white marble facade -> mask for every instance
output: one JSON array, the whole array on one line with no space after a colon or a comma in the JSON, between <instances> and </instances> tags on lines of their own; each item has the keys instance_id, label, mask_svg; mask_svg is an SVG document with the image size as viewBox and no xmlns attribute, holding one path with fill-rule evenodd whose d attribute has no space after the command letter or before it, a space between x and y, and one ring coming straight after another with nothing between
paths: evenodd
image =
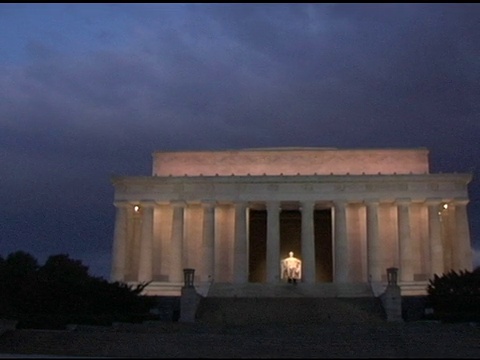
<instances>
[{"instance_id":1,"label":"white marble facade","mask_svg":"<svg viewBox=\"0 0 480 360\"><path fill-rule=\"evenodd\" d=\"M319 262L325 261L331 264L328 281L341 284L385 281L386 268L398 267L400 284L423 283L434 275L453 270L472 270L472 253L467 212L469 174L435 174L429 172L428 153L427 149L380 149L346 150L327 148L267 148L228 151L158 152L153 154L152 176L119 176L113 178L116 212L111 280L132 283L152 281L150 288L152 293L169 295L178 294L183 283L183 268L195 268L195 282L243 284L249 282L253 264L249 261L252 249L249 237L252 232L249 213L254 210L266 211L265 252L263 261L265 270L259 282L274 283L281 281L279 262L289 253L282 253L280 243L281 211L296 210L301 218L298 232L300 252L294 252L302 261L302 282L314 284L323 281L318 277ZM317 254L314 210L327 211L331 222L329 239L331 251L327 255ZM289 239L282 238L283 248L288 248Z\"/></svg>"}]
</instances>

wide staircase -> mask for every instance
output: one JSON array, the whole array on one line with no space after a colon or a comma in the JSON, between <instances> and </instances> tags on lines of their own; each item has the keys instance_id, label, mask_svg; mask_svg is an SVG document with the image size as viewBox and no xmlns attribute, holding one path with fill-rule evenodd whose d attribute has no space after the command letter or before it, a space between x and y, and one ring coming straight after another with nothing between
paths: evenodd
<instances>
[{"instance_id":1,"label":"wide staircase","mask_svg":"<svg viewBox=\"0 0 480 360\"><path fill-rule=\"evenodd\" d=\"M268 298L264 297L258 298L217 298L205 298L201 300L197 313L197 321L204 323L212 323L229 325L282 324L321 324L332 323L341 324L364 323L377 323L386 321L383 309L378 298L300 298Z\"/></svg>"},{"instance_id":2,"label":"wide staircase","mask_svg":"<svg viewBox=\"0 0 480 360\"><path fill-rule=\"evenodd\" d=\"M480 358L480 325L460 324L445 324L434 322L387 322L379 298L361 290L348 289L357 296L344 297L339 295L344 290L329 285L307 290L299 284L288 287L257 287L232 288L229 284L217 285L210 289L208 296L201 299L197 312L197 319L193 324L173 321L162 321L139 324L116 323L111 326L75 326L65 330L29 330L25 329L9 330L0 336L0 357L11 357L32 354L35 358L42 354L48 356L116 357L207 358L428 358Z\"/></svg>"},{"instance_id":3,"label":"wide staircase","mask_svg":"<svg viewBox=\"0 0 480 360\"><path fill-rule=\"evenodd\" d=\"M379 298L374 297L367 285L359 284L340 287L334 284L320 284L310 285L301 283L297 284L279 284L273 285L252 283L239 286L230 284L212 284L207 297L202 298L197 309L197 321L203 323L229 324L233 325L266 324L314 324L335 323L340 324L363 323L376 323L385 321L385 314Z\"/></svg>"},{"instance_id":4,"label":"wide staircase","mask_svg":"<svg viewBox=\"0 0 480 360\"><path fill-rule=\"evenodd\" d=\"M372 291L369 285L365 283L344 284L326 283L304 284L306 283L279 283L275 284L257 283L234 284L230 283L213 283L208 290L206 297L298 297L302 298L304 297L327 298L342 297L340 298L351 297L372 297Z\"/></svg>"},{"instance_id":5,"label":"wide staircase","mask_svg":"<svg viewBox=\"0 0 480 360\"><path fill-rule=\"evenodd\" d=\"M26 354L54 356L115 357L210 358L375 358L379 357L396 358L480 358L480 324L447 324L425 321L387 322L380 299L372 294L371 290L354 286L347 289L326 284L309 288L303 284L282 284L278 286L258 286L259 284L237 287L227 284L215 284L209 289L208 296L201 298L195 323L185 323L174 321L157 321L140 324L115 323L110 326L95 326L77 325L64 330L34 330L20 329L7 331L0 336L0 357L21 357ZM164 305L172 305L174 299L168 299Z\"/></svg>"}]
</instances>

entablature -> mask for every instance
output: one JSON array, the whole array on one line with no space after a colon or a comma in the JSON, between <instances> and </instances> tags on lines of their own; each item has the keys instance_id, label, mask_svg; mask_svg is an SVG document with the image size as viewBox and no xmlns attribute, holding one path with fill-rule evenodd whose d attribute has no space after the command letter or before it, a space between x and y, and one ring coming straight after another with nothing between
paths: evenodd
<instances>
[{"instance_id":1,"label":"entablature","mask_svg":"<svg viewBox=\"0 0 480 360\"><path fill-rule=\"evenodd\" d=\"M152 199L156 201L167 201L179 199L190 201L199 201L199 199L209 198L224 201L254 201L261 200L302 201L311 199L334 200L347 200L356 199L360 200L375 197L390 200L406 197L416 199L423 199L433 197L449 198L462 197L468 197L468 184L472 178L471 174L451 174L443 174L359 175L323 175L305 176L301 175L261 176L198 176L162 177L152 176L130 177L113 177L112 182L115 188L115 199L131 201L138 199Z\"/></svg>"}]
</instances>

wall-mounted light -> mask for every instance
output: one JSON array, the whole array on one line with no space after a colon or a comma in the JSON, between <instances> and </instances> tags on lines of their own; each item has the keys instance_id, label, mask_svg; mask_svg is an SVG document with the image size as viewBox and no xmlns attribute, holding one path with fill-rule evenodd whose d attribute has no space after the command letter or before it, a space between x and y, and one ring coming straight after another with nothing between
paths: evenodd
<instances>
[{"instance_id":1,"label":"wall-mounted light","mask_svg":"<svg viewBox=\"0 0 480 360\"><path fill-rule=\"evenodd\" d=\"M137 212L139 212L139 208L140 209L138 205L135 205L134 207L134 211Z\"/></svg>"},{"instance_id":2,"label":"wall-mounted light","mask_svg":"<svg viewBox=\"0 0 480 360\"><path fill-rule=\"evenodd\" d=\"M448 203L443 203L440 208L438 212L438 214L441 218L443 214L444 216L444 214L448 209Z\"/></svg>"}]
</instances>

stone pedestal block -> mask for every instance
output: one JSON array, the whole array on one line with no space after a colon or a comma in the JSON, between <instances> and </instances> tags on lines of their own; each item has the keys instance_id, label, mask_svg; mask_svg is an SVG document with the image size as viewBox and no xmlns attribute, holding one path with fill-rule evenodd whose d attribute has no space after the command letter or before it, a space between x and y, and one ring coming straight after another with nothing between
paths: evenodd
<instances>
[{"instance_id":1,"label":"stone pedestal block","mask_svg":"<svg viewBox=\"0 0 480 360\"><path fill-rule=\"evenodd\" d=\"M181 291L180 308L180 315L179 322L191 322L191 323L195 322L195 317L197 308L200 301L201 297L196 291L194 287L182 287Z\"/></svg>"},{"instance_id":2,"label":"stone pedestal block","mask_svg":"<svg viewBox=\"0 0 480 360\"><path fill-rule=\"evenodd\" d=\"M387 321L398 322L403 322L402 313L402 305L401 290L398 285L387 285L385 292L381 296L382 303L387 317Z\"/></svg>"}]
</instances>

